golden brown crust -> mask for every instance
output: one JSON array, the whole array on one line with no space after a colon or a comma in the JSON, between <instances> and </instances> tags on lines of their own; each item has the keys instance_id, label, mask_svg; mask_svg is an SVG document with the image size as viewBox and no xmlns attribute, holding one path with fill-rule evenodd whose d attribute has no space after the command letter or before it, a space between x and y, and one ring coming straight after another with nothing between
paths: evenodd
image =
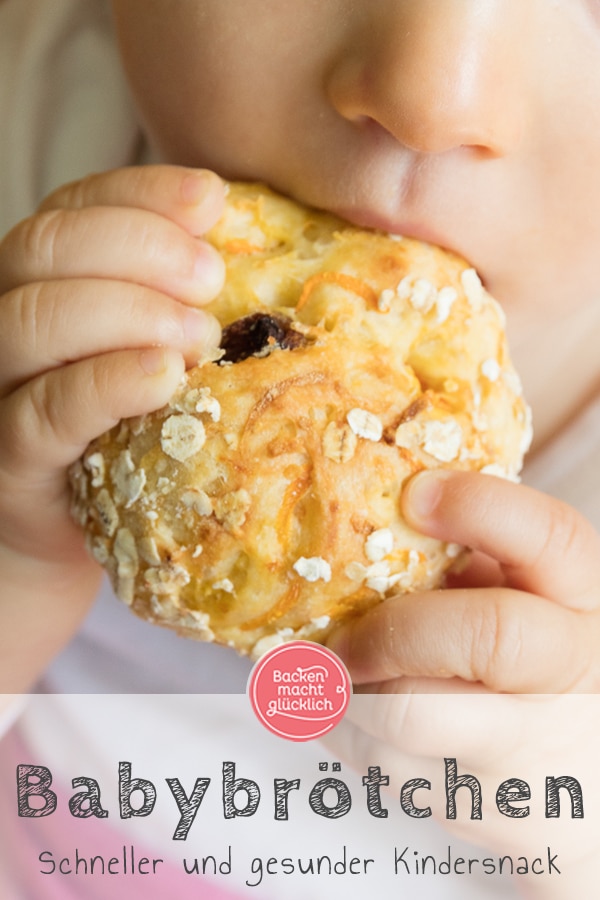
<instances>
[{"instance_id":1,"label":"golden brown crust","mask_svg":"<svg viewBox=\"0 0 600 900\"><path fill-rule=\"evenodd\" d=\"M143 419L126 421L93 443L72 471L75 514L85 527L92 553L107 567L119 596L140 616L196 638L219 641L256 656L273 643L295 637L323 639L334 621L367 607L394 593L437 587L461 550L415 533L401 519L399 499L404 481L420 469L444 466L481 470L516 478L531 436L529 413L506 349L503 314L466 262L433 246L352 227L329 215L307 210L256 185L231 185L225 216L208 236L226 258L228 283L212 307L224 326L258 312L264 316L251 324L265 332L265 347L238 362L207 361L188 372L185 382L167 407ZM246 324L234 326L231 355L238 359ZM291 327L290 344L282 335Z\"/></svg>"}]
</instances>

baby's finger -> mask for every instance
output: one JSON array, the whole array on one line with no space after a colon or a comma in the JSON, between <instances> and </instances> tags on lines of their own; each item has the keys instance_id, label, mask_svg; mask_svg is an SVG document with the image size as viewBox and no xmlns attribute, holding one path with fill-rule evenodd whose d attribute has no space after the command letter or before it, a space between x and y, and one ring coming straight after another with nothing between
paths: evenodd
<instances>
[{"instance_id":1,"label":"baby's finger","mask_svg":"<svg viewBox=\"0 0 600 900\"><path fill-rule=\"evenodd\" d=\"M405 844L414 836L416 809L422 817L438 819L453 836L514 856L535 855L541 845L559 845L577 870L579 858L597 851L598 823L588 814L597 799L598 697L554 696L547 698L476 697L472 698L424 697L410 697L409 709L381 708L373 717L373 706L377 707L378 697L353 697L346 718L322 740L333 757L357 770L364 784L375 785L381 809L387 810L389 823L397 822L395 834L401 834L404 826L409 829ZM560 819L548 817L548 777L574 771L584 794L585 818L575 830L568 795L561 792ZM517 775L531 789L527 802L528 812L515 832L515 819L502 814L499 788L506 788ZM388 737L387 721L397 716L406 726ZM589 896L583 883L578 893L560 892L551 896ZM474 824L471 817L479 799L481 819ZM429 739L420 739L417 732L423 728ZM413 817L399 816L401 809ZM549 897L544 889L538 896Z\"/></svg>"},{"instance_id":2,"label":"baby's finger","mask_svg":"<svg viewBox=\"0 0 600 900\"><path fill-rule=\"evenodd\" d=\"M3 439L0 445L0 468L19 479L62 469L77 459L91 440L113 426L122 418L144 414L164 405L173 394L184 373L184 362L180 353L163 347L110 353L58 368L28 383L1 401L3 428Z\"/></svg>"},{"instance_id":3,"label":"baby's finger","mask_svg":"<svg viewBox=\"0 0 600 900\"><path fill-rule=\"evenodd\" d=\"M480 772L497 770L506 758L516 759L524 740L541 730L541 723L551 726L556 713L556 695L536 695L514 696L490 693L479 685L462 685L462 693L454 693L456 682L450 682L447 690L444 682L432 680L431 686L425 681L407 680L400 694L359 693L352 696L343 724L353 723L366 735L412 759L441 761L446 756L460 757L465 764L474 764ZM335 742L337 727L330 735Z\"/></svg>"},{"instance_id":4,"label":"baby's finger","mask_svg":"<svg viewBox=\"0 0 600 900\"><path fill-rule=\"evenodd\" d=\"M466 762L472 762L482 771L495 769L506 758L515 758L527 738L546 725L550 732L559 712L564 695L548 694L522 694L492 693L480 683L466 683L457 679L415 678L403 678L356 688L345 717L373 736L390 744L415 757L441 758L446 755L459 756ZM558 750L561 740L557 738L554 744ZM583 699L583 695L567 695L572 699L577 696Z\"/></svg>"},{"instance_id":5,"label":"baby's finger","mask_svg":"<svg viewBox=\"0 0 600 900\"><path fill-rule=\"evenodd\" d=\"M468 840L471 847L480 837L479 829L474 829L468 802L472 797L470 791L458 792L457 815L452 820L447 819L447 801L444 788L446 775L444 759L457 757L448 742L439 756L412 756L402 745L398 747L365 731L347 718L321 740L332 757L343 764L343 772L348 766L362 776L363 783L378 784L378 806L385 811L384 820L397 822L394 833L405 844L419 832L414 826L422 823L423 819L429 822L428 833L431 834L432 820L443 824L447 838ZM488 784L479 769L471 771L467 760L460 758L457 762L457 774L478 777L481 786L482 816L488 841L490 828L501 818L493 804L498 783L497 779ZM409 803L412 808L409 819L407 811Z\"/></svg>"},{"instance_id":6,"label":"baby's finger","mask_svg":"<svg viewBox=\"0 0 600 900\"><path fill-rule=\"evenodd\" d=\"M134 208L151 211L167 217L193 235L203 235L218 219L222 212L226 186L215 173L209 171L169 165L150 165L141 167L129 167L91 175L83 179L60 187L47 197L40 207L41 211L101 206Z\"/></svg>"},{"instance_id":7,"label":"baby's finger","mask_svg":"<svg viewBox=\"0 0 600 900\"><path fill-rule=\"evenodd\" d=\"M79 210L56 210L38 214L20 223L6 237L0 246L0 295L27 283L74 278L106 278L140 284L192 305L201 305L213 299L222 288L225 273L223 259L212 246L193 237L169 220L155 213L134 209L119 209L98 207Z\"/></svg>"},{"instance_id":8,"label":"baby's finger","mask_svg":"<svg viewBox=\"0 0 600 900\"><path fill-rule=\"evenodd\" d=\"M488 475L441 470L416 476L409 484L403 496L403 510L410 524L416 529L439 539L463 544L487 554L499 562L509 586L554 600L575 609L588 610L600 607L600 537L591 524L572 507L533 489Z\"/></svg>"},{"instance_id":9,"label":"baby's finger","mask_svg":"<svg viewBox=\"0 0 600 900\"><path fill-rule=\"evenodd\" d=\"M215 318L203 310L190 308L150 289L137 285L101 279L71 279L30 284L10 292L2 298L3 327L0 333L0 396L5 395L26 381L61 365L120 349L128 349L164 345L180 351L189 365L193 365L209 348L216 347L220 339L220 328Z\"/></svg>"},{"instance_id":10,"label":"baby's finger","mask_svg":"<svg viewBox=\"0 0 600 900\"><path fill-rule=\"evenodd\" d=\"M389 681L402 677L459 678L468 683L480 682L493 691L516 693L556 693L586 689L590 682L590 663L593 653L585 651L600 640L600 623L596 618L582 617L556 604L550 604L542 598L502 588L488 588L477 590L450 590L407 595L387 600L338 630L328 644L345 662L353 681L364 684ZM560 652L551 652L549 648L560 648Z\"/></svg>"}]
</instances>

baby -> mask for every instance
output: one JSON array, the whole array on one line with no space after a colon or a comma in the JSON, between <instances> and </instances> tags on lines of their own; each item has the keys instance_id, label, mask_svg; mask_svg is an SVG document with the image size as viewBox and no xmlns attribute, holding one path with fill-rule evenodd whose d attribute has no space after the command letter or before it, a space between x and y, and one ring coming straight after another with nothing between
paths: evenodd
<instances>
[{"instance_id":1,"label":"baby","mask_svg":"<svg viewBox=\"0 0 600 900\"><path fill-rule=\"evenodd\" d=\"M26 691L77 631L98 590L100 575L69 515L66 470L92 439L123 417L139 415L163 405L192 361L220 339L209 305L223 284L223 262L200 237L221 214L224 178L263 181L281 192L359 224L429 240L457 251L471 262L506 310L512 354L534 414L533 467L591 405L600 373L597 335L600 322L600 8L591 0L356 0L261 0L111 0L122 62L154 164L109 170L58 188L0 243L0 561L3 578L0 608L0 683L4 691ZM506 692L594 692L600 688L600 537L589 520L563 499L486 475L443 472L415 477L404 497L404 512L416 530L474 548L471 567L446 591L401 597L381 605L334 636L332 646L344 659L355 682L375 693L447 690ZM573 472L564 497L585 496L586 512L600 524L600 484L580 486Z\"/></svg>"}]
</instances>

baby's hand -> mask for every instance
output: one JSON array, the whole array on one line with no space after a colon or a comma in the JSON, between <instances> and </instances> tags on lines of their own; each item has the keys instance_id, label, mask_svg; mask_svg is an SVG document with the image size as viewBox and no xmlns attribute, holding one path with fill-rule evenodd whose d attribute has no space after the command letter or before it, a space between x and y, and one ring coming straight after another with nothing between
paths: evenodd
<instances>
[{"instance_id":1,"label":"baby's hand","mask_svg":"<svg viewBox=\"0 0 600 900\"><path fill-rule=\"evenodd\" d=\"M590 523L569 506L532 489L487 475L441 471L419 475L409 484L403 499L404 514L413 528L437 538L466 545L475 551L471 567L449 589L402 596L386 601L335 634L331 645L347 663L356 684L368 684L380 691L402 689L407 678L458 679L464 684L478 683L495 692L534 692L599 691L600 683L600 537Z\"/></svg>"},{"instance_id":2,"label":"baby's hand","mask_svg":"<svg viewBox=\"0 0 600 900\"><path fill-rule=\"evenodd\" d=\"M566 505L526 487L478 474L444 472L416 476L402 500L406 517L416 529L446 541L455 541L474 548L472 565L445 590L402 596L385 602L337 632L329 644L343 658L358 688L346 719L328 741L336 753L361 771L380 764L396 789L415 776L428 778L439 791L428 796L434 813L453 834L512 856L536 856L549 844L558 851L564 875L563 879L520 879L519 884L534 897L557 898L586 895L585 884L597 883L600 838L594 813L600 803L600 783L595 775L600 746L598 695L600 685L600 537L583 517ZM481 781L484 799L482 822L473 823L465 813L448 822L440 792L444 779L443 759L457 757L459 773L469 772ZM567 797L559 820L545 817L543 804L545 777L570 775L582 780L587 818L573 822ZM497 812L494 793L503 781L518 776L532 785L531 817L516 821Z\"/></svg>"},{"instance_id":3,"label":"baby's hand","mask_svg":"<svg viewBox=\"0 0 600 900\"><path fill-rule=\"evenodd\" d=\"M67 470L91 440L123 418L142 414L163 406L175 389L185 369L219 341L220 330L215 318L199 309L218 293L224 280L224 264L214 249L197 238L215 223L223 208L223 183L211 173L168 166L148 166L95 175L55 191L35 215L16 226L0 244L0 570L3 574L0 601L0 691L24 690L71 635L97 592L99 568L84 551L83 535L70 518Z\"/></svg>"},{"instance_id":4,"label":"baby's hand","mask_svg":"<svg viewBox=\"0 0 600 900\"><path fill-rule=\"evenodd\" d=\"M82 558L82 537L69 518L66 470L93 438L114 425L120 418L143 414L163 405L175 389L187 365L193 364L208 345L218 345L219 329L215 318L198 309L219 293L224 277L224 264L213 248L196 238L214 224L222 209L223 183L212 173L167 166L150 166L95 175L55 191L35 215L13 228L0 245L0 544L28 557L59 561Z\"/></svg>"}]
</instances>

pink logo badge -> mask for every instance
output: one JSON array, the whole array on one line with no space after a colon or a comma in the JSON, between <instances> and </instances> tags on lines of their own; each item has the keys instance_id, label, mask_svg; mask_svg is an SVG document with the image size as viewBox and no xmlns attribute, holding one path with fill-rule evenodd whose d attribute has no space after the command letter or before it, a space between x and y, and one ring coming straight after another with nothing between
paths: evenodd
<instances>
[{"instance_id":1,"label":"pink logo badge","mask_svg":"<svg viewBox=\"0 0 600 900\"><path fill-rule=\"evenodd\" d=\"M257 663L251 673L248 685L248 692L254 712L263 725L274 734L293 741L305 741L321 737L339 723L346 711L351 693L351 683L347 671L337 656L326 648L314 643L303 641L294 641L279 645L266 653Z\"/></svg>"}]
</instances>

